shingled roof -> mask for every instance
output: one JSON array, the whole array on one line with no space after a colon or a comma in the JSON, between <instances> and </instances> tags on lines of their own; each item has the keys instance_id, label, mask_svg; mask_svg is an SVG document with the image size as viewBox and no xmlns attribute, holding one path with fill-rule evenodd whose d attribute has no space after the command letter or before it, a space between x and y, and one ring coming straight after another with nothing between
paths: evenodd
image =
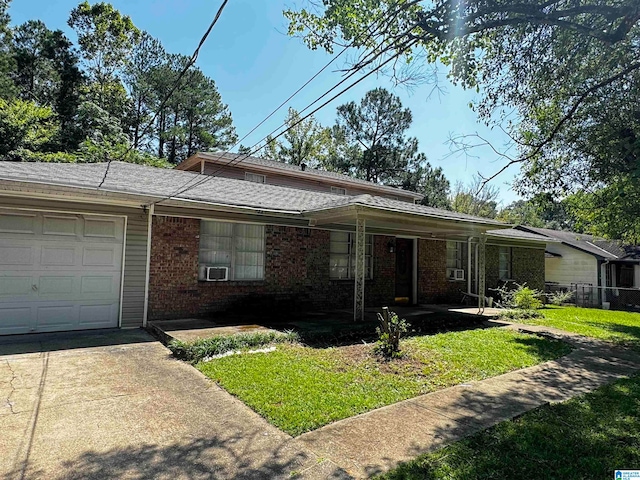
<instances>
[{"instance_id":1,"label":"shingled roof","mask_svg":"<svg viewBox=\"0 0 640 480\"><path fill-rule=\"evenodd\" d=\"M346 196L298 189L212 176L205 177L193 172L159 168L122 162L112 162L105 182L100 190L125 194L150 196L152 201L158 198L169 197L179 200L187 200L234 207L244 207L293 214L301 214L352 205L366 206L376 209L434 218L499 226L507 226L494 220L414 204L371 195ZM71 164L28 162L0 162L0 180L77 188L96 191L102 180L106 169L106 163L75 163ZM201 184L180 194L174 195L186 186L193 185L203 180Z\"/></svg>"},{"instance_id":2,"label":"shingled roof","mask_svg":"<svg viewBox=\"0 0 640 480\"><path fill-rule=\"evenodd\" d=\"M526 231L516 229L512 229L508 229L492 230L486 232L488 236L504 238L524 240L531 240L541 242L555 242L557 241L548 237Z\"/></svg>"},{"instance_id":3,"label":"shingled roof","mask_svg":"<svg viewBox=\"0 0 640 480\"><path fill-rule=\"evenodd\" d=\"M596 236L568 231L563 231L525 226L518 226L517 229L537 234L562 243L571 247L578 249L602 259L609 260L633 261L640 260L640 246L628 245L623 244L623 242L615 240L609 240Z\"/></svg>"}]
</instances>

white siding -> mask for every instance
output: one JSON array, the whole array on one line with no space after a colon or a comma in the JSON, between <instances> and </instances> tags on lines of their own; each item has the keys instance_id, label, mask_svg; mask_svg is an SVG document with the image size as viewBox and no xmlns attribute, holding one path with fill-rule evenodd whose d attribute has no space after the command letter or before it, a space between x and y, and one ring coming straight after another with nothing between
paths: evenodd
<instances>
[{"instance_id":1,"label":"white siding","mask_svg":"<svg viewBox=\"0 0 640 480\"><path fill-rule=\"evenodd\" d=\"M562 258L545 258L545 281L550 282L556 282L562 285L568 285L578 283L592 284L597 287L598 281L597 259L593 256L562 244L547 244L547 251L562 255Z\"/></svg>"}]
</instances>

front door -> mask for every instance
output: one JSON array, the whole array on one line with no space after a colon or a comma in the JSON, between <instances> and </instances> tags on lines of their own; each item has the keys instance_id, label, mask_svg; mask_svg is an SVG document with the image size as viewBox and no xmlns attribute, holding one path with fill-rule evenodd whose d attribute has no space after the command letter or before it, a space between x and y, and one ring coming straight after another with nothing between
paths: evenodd
<instances>
[{"instance_id":1,"label":"front door","mask_svg":"<svg viewBox=\"0 0 640 480\"><path fill-rule=\"evenodd\" d=\"M410 303L411 301L413 286L413 239L396 238L396 302L401 303Z\"/></svg>"}]
</instances>

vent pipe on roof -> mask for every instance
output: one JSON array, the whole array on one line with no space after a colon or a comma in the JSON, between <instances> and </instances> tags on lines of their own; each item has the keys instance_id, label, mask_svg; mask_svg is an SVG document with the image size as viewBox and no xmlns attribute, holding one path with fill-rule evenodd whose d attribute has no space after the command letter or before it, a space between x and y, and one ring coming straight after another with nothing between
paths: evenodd
<instances>
[{"instance_id":1,"label":"vent pipe on roof","mask_svg":"<svg viewBox=\"0 0 640 480\"><path fill-rule=\"evenodd\" d=\"M301 163L300 166L301 170L304 171L306 170L307 165L305 163Z\"/></svg>"}]
</instances>

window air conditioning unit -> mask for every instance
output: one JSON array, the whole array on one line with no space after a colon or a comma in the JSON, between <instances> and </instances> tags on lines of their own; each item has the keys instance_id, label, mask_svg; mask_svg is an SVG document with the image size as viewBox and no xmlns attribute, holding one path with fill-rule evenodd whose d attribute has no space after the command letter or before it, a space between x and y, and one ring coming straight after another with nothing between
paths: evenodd
<instances>
[{"instance_id":1,"label":"window air conditioning unit","mask_svg":"<svg viewBox=\"0 0 640 480\"><path fill-rule=\"evenodd\" d=\"M447 275L450 280L464 280L465 278L465 273L464 269L456 269L450 268L448 269L447 270Z\"/></svg>"},{"instance_id":2,"label":"window air conditioning unit","mask_svg":"<svg viewBox=\"0 0 640 480\"><path fill-rule=\"evenodd\" d=\"M205 267L205 280L209 282L222 281L228 281L229 267Z\"/></svg>"}]
</instances>

